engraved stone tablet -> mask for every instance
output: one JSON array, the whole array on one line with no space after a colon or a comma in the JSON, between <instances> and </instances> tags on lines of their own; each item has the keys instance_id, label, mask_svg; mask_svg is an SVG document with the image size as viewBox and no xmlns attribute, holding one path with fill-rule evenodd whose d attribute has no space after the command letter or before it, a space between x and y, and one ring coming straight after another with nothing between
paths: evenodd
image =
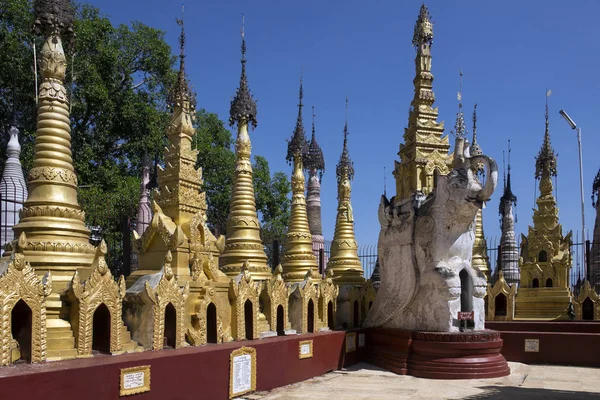
<instances>
[{"instance_id":1,"label":"engraved stone tablet","mask_svg":"<svg viewBox=\"0 0 600 400\"><path fill-rule=\"evenodd\" d=\"M232 352L230 356L230 386L229 397L231 398L256 390L256 349L247 347L243 347Z\"/></svg>"},{"instance_id":2,"label":"engraved stone tablet","mask_svg":"<svg viewBox=\"0 0 600 400\"><path fill-rule=\"evenodd\" d=\"M139 366L137 367L121 369L120 384L120 396L126 396L150 391L150 366Z\"/></svg>"},{"instance_id":3,"label":"engraved stone tablet","mask_svg":"<svg viewBox=\"0 0 600 400\"><path fill-rule=\"evenodd\" d=\"M525 339L525 347L524 351L527 352L539 352L539 339Z\"/></svg>"},{"instance_id":4,"label":"engraved stone tablet","mask_svg":"<svg viewBox=\"0 0 600 400\"><path fill-rule=\"evenodd\" d=\"M362 334L362 333L358 335L358 348L365 347L365 334Z\"/></svg>"},{"instance_id":5,"label":"engraved stone tablet","mask_svg":"<svg viewBox=\"0 0 600 400\"><path fill-rule=\"evenodd\" d=\"M311 358L313 357L313 341L311 340L306 340L304 341L300 341L299 344L299 357L300 359Z\"/></svg>"},{"instance_id":6,"label":"engraved stone tablet","mask_svg":"<svg viewBox=\"0 0 600 400\"><path fill-rule=\"evenodd\" d=\"M356 332L346 333L346 353L352 352L356 350Z\"/></svg>"}]
</instances>

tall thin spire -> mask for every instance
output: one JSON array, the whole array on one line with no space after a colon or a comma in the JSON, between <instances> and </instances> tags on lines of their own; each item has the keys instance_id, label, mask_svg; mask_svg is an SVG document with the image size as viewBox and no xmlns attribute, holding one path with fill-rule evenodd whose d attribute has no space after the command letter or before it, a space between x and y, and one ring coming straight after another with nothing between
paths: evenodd
<instances>
[{"instance_id":1,"label":"tall thin spire","mask_svg":"<svg viewBox=\"0 0 600 400\"><path fill-rule=\"evenodd\" d=\"M342 153L336 169L338 192L338 204L334 236L331 245L330 259L327 264L327 270L331 270L337 283L341 285L350 285L361 284L364 282L362 265L357 253L358 248L354 231L354 227L353 210L351 204L351 183L354 173L353 163L350 158L347 145L348 129L348 98L346 98L346 119L344 129L344 143Z\"/></svg>"},{"instance_id":2,"label":"tall thin spire","mask_svg":"<svg viewBox=\"0 0 600 400\"><path fill-rule=\"evenodd\" d=\"M303 68L302 70L300 80L299 92L298 115L294 131L292 137L288 143L288 150L286 159L289 164L293 164L294 157L300 156L304 158L308 150L305 135L305 131L303 125L303 118L302 114L303 102Z\"/></svg>"},{"instance_id":3,"label":"tall thin spire","mask_svg":"<svg viewBox=\"0 0 600 400\"><path fill-rule=\"evenodd\" d=\"M395 162L393 172L395 180L395 201L401 201L410 198L416 190L428 195L433 188L435 170L443 176L449 172L452 160L448 153L450 147L448 135L444 135L444 122L438 122L438 108L433 106L435 102L435 94L433 90L433 83L431 46L433 42L433 24L427 7L423 4L420 8L419 14L415 24L412 45L416 48L414 86L414 95L410 105L408 123L403 135L403 143L400 144L398 154L401 160Z\"/></svg>"},{"instance_id":4,"label":"tall thin spire","mask_svg":"<svg viewBox=\"0 0 600 400\"><path fill-rule=\"evenodd\" d=\"M457 94L458 105L458 109L457 116L454 128L454 134L458 137L465 137L467 132L466 133L466 128L464 120L464 114L462 110L462 95L463 73L461 69L460 74L460 81L459 90Z\"/></svg>"},{"instance_id":5,"label":"tall thin spire","mask_svg":"<svg viewBox=\"0 0 600 400\"><path fill-rule=\"evenodd\" d=\"M544 141L536 159L536 173L535 175L536 179L540 179L547 173L549 177L552 176L556 176L557 172L557 162L556 155L551 145L551 142L549 130L549 117L548 98L551 94L551 90L547 90L546 93L545 116L545 126Z\"/></svg>"},{"instance_id":6,"label":"tall thin spire","mask_svg":"<svg viewBox=\"0 0 600 400\"><path fill-rule=\"evenodd\" d=\"M317 271L317 261L313 249L313 243L308 216L305 192L304 160L308 149L305 137L302 112L303 88L302 73L301 73L299 93L298 115L292 138L288 143L288 151L286 160L293 165L291 178L292 188L292 199L289 222L284 244L284 254L282 259L283 277L287 282L301 282L309 271Z\"/></svg>"},{"instance_id":7,"label":"tall thin spire","mask_svg":"<svg viewBox=\"0 0 600 400\"><path fill-rule=\"evenodd\" d=\"M346 97L346 114L344 130L344 135L343 150L338 163L336 170L337 178L339 183L343 178L343 176L346 172L348 179L352 180L354 176L354 169L352 160L350 158L348 149L347 144L347 138L349 133L348 128L348 97Z\"/></svg>"},{"instance_id":8,"label":"tall thin spire","mask_svg":"<svg viewBox=\"0 0 600 400\"><path fill-rule=\"evenodd\" d=\"M237 136L235 146L236 164L233 181L227 224L225 248L219 259L220 269L230 277L235 277L240 273L243 264L248 264L250 273L254 279L271 279L271 270L267 264L267 258L260 235L260 225L256 208L251 157L251 140L248 131L248 124L256 128L257 122L256 118L257 112L256 104L249 90L246 74L246 48L244 26L244 16L242 16L241 41L241 64L242 68L239 86L234 98L231 102L229 122L231 126L237 124Z\"/></svg>"},{"instance_id":9,"label":"tall thin spire","mask_svg":"<svg viewBox=\"0 0 600 400\"><path fill-rule=\"evenodd\" d=\"M470 148L470 152L471 156L481 155L483 154L482 150L477 142L477 134L476 130L477 118L477 104L474 105L473 118L473 131L472 142Z\"/></svg>"},{"instance_id":10,"label":"tall thin spire","mask_svg":"<svg viewBox=\"0 0 600 400\"><path fill-rule=\"evenodd\" d=\"M242 13L241 42L241 71L240 82L234 98L231 102L229 124L232 126L237 123L238 125L244 121L254 128L257 126L257 110L256 103L253 98L248 85L246 73L246 47L244 25L245 16Z\"/></svg>"},{"instance_id":11,"label":"tall thin spire","mask_svg":"<svg viewBox=\"0 0 600 400\"><path fill-rule=\"evenodd\" d=\"M322 234L321 205L321 191L320 184L325 168L323 153L316 140L315 125L315 107L312 105L312 135L304 162L304 167L309 173L309 179L307 187L307 192L306 201L309 227L312 238L312 245L313 253L318 257L320 249L324 249L324 238Z\"/></svg>"}]
</instances>

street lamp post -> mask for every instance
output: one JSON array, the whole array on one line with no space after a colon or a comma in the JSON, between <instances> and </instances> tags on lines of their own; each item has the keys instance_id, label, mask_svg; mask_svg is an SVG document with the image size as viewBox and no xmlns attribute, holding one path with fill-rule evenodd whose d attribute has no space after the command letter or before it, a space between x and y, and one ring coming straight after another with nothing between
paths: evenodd
<instances>
[{"instance_id":1,"label":"street lamp post","mask_svg":"<svg viewBox=\"0 0 600 400\"><path fill-rule=\"evenodd\" d=\"M582 229L582 237L584 252L584 260L585 276L589 279L588 275L587 260L588 255L587 252L587 246L585 232L584 200L583 173L582 155L581 138L581 128L575 124L575 123L564 110L561 109L559 112L561 116L565 119L572 129L577 131L577 135L579 154L580 185L581 207Z\"/></svg>"}]
</instances>

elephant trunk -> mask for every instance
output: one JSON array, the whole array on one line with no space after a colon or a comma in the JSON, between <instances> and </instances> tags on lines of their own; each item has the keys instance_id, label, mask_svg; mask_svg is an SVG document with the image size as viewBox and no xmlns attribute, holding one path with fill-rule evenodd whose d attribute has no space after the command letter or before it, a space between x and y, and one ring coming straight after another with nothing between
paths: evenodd
<instances>
[{"instance_id":1,"label":"elephant trunk","mask_svg":"<svg viewBox=\"0 0 600 400\"><path fill-rule=\"evenodd\" d=\"M470 159L471 165L475 164L484 163L486 170L486 180L483 189L474 194L478 201L485 201L489 200L497 185L498 173L498 167L496 162L491 158L485 155L479 155L473 157Z\"/></svg>"}]
</instances>

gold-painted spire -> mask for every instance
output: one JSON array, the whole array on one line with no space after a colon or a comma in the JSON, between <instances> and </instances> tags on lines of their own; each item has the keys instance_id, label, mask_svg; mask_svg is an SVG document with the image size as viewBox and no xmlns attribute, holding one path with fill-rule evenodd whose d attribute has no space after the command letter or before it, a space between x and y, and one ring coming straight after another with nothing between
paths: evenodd
<instances>
[{"instance_id":1,"label":"gold-painted spire","mask_svg":"<svg viewBox=\"0 0 600 400\"><path fill-rule=\"evenodd\" d=\"M288 143L287 161L293 163L293 168L291 180L292 184L292 200L289 223L284 243L284 254L282 258L283 276L286 282L299 282L303 281L308 271L317 270L317 261L312 249L312 238L309 227L305 194L304 195L305 183L303 161L308 149L303 126L302 115L303 85L301 76L299 94L298 117L292 138Z\"/></svg>"},{"instance_id":2,"label":"gold-painted spire","mask_svg":"<svg viewBox=\"0 0 600 400\"><path fill-rule=\"evenodd\" d=\"M64 81L67 64L62 40L72 38L74 11L73 4L69 0L34 1L35 25L33 30L44 38L38 64L42 80L39 86L39 101L37 107L37 126L32 167L28 176L28 196L20 215L20 221L14 228L15 237L24 238L18 246L39 277L47 271L51 273L54 281L51 292L46 301L46 327L48 336L53 338L53 342L48 344L47 359L74 358L77 352L73 344L73 334L70 323L63 318L70 312L60 297L77 270L81 276L89 276L96 249L89 242L90 231L85 226L85 215L78 204L77 195L77 178L72 161L69 104ZM6 256L17 250L9 246Z\"/></svg>"},{"instance_id":3,"label":"gold-painted spire","mask_svg":"<svg viewBox=\"0 0 600 400\"><path fill-rule=\"evenodd\" d=\"M176 20L181 29L179 41L180 45L180 67L176 84L171 92L170 101L173 110L170 123L167 131L169 144L164 151L165 168L158 166L158 187L156 191L155 200L165 215L171 218L175 224L182 226L189 222L197 212L207 210L205 193L201 192L202 178L202 170L195 168L198 150L192 150L192 138L196 133L193 124L195 113L195 108L192 103L192 96L185 72L185 36L183 14L182 8L182 18Z\"/></svg>"},{"instance_id":4,"label":"gold-painted spire","mask_svg":"<svg viewBox=\"0 0 600 400\"><path fill-rule=\"evenodd\" d=\"M416 68L416 75L413 81L414 87L414 96L410 106L408 125L405 129L403 137L404 143L400 144L399 154L400 162L396 161L393 173L396 184L396 202L410 198L415 191L420 191L427 195L433 188L433 177L436 170L443 175L448 173L452 160L448 154L450 147L448 136L442 136L444 132L444 122L438 122L438 109L433 107L435 100L435 95L433 91L433 83L431 47L433 42L433 24L427 7L423 4L415 25L412 43L416 50L415 64Z\"/></svg>"},{"instance_id":5,"label":"gold-painted spire","mask_svg":"<svg viewBox=\"0 0 600 400\"><path fill-rule=\"evenodd\" d=\"M347 116L348 100L346 97L346 120L344 130L344 142L342 154L339 161L336 169L338 186L338 206L334 236L331 245L331 250L330 257L327 264L327 269L332 271L336 283L341 284L360 284L364 283L362 264L358 256L358 246L355 238L353 213L351 202L351 180L353 179L354 171L353 164L350 158L347 145L348 129L348 120Z\"/></svg>"},{"instance_id":6,"label":"gold-painted spire","mask_svg":"<svg viewBox=\"0 0 600 400\"><path fill-rule=\"evenodd\" d=\"M235 277L240 273L242 265L246 260L250 266L249 270L254 279L270 279L271 271L267 263L267 258L260 235L260 224L257 215L253 183L253 175L251 161L251 143L248 131L248 125L256 126L256 104L251 95L248 87L245 67L246 63L245 53L246 53L245 37L242 18L242 28L241 32L242 42L242 56L241 60L242 70L239 87L230 107L230 125L237 124L238 132L235 147L236 163L232 194L227 222L227 231L225 248L219 260L221 270L230 277Z\"/></svg>"}]
</instances>

